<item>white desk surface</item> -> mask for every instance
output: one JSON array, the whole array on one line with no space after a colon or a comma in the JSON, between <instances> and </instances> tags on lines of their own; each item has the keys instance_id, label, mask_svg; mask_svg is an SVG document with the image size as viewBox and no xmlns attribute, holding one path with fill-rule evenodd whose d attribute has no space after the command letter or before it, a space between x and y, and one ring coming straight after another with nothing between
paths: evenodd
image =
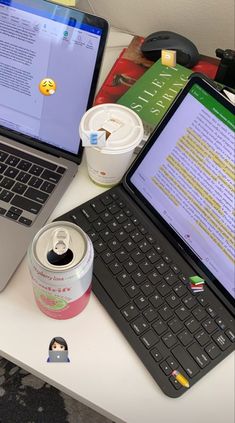
<instances>
[{"instance_id":1,"label":"white desk surface","mask_svg":"<svg viewBox=\"0 0 235 423\"><path fill-rule=\"evenodd\" d=\"M29 273L25 258L5 290L0 295L0 354L15 363L116 422L137 423L181 423L185 420L195 423L203 422L212 423L234 423L234 400L235 396L234 369L234 353L228 357L179 399L171 399L164 395L105 310L93 294L87 307L81 314L72 319L65 321L54 320L41 313L34 302ZM104 191L88 179L84 160L76 176L51 217L50 220ZM68 342L70 363L47 364L47 360L49 343L54 336L62 336ZM130 36L111 32L108 44L116 46L113 50L107 49L101 78L101 82L124 44L129 44Z\"/></svg>"}]
</instances>

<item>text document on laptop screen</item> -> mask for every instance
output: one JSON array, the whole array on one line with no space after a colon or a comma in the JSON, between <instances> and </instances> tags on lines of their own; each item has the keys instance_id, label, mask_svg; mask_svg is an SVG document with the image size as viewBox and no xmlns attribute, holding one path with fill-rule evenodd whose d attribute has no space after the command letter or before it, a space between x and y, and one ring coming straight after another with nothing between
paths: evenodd
<instances>
[{"instance_id":1,"label":"text document on laptop screen","mask_svg":"<svg viewBox=\"0 0 235 423\"><path fill-rule=\"evenodd\" d=\"M25 0L20 1L0 0L0 125L30 136L71 153L77 154L79 146L79 122L86 109L101 36L102 29L87 24L77 19L69 18L68 14L69 9L48 3ZM42 94L39 88L40 82L46 78L51 78L57 86L48 87L52 90L50 95ZM74 12L74 16L78 17L78 12Z\"/></svg>"},{"instance_id":2,"label":"text document on laptop screen","mask_svg":"<svg viewBox=\"0 0 235 423\"><path fill-rule=\"evenodd\" d=\"M233 297L235 296L234 277L234 137L235 124L233 114L229 111L202 88L195 83L155 142L131 177L131 182L146 199L198 256L203 263L215 277Z\"/></svg>"}]
</instances>

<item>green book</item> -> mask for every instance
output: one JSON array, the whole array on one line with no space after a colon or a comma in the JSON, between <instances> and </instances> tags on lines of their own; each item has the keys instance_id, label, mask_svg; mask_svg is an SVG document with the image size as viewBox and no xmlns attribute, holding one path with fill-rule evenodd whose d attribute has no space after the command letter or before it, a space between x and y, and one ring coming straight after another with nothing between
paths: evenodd
<instances>
[{"instance_id":1,"label":"green book","mask_svg":"<svg viewBox=\"0 0 235 423\"><path fill-rule=\"evenodd\" d=\"M138 114L142 120L145 131L145 135L148 135L158 124L173 101L180 90L185 86L192 71L178 64L174 67L168 67L161 64L161 59L160 59L152 65L128 90L117 102L122 105L127 106Z\"/></svg>"}]
</instances>

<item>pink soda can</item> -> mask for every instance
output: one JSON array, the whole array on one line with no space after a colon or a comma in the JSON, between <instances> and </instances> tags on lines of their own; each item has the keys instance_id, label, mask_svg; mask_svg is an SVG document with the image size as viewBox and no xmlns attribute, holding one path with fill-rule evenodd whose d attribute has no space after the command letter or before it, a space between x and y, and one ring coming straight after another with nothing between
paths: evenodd
<instances>
[{"instance_id":1,"label":"pink soda can","mask_svg":"<svg viewBox=\"0 0 235 423\"><path fill-rule=\"evenodd\" d=\"M79 314L86 306L90 298L92 277L94 256L94 250L91 240L83 230L75 224L68 222L54 222L45 226L36 234L28 251L28 265L31 276L35 300L40 310L48 316L55 319L69 319Z\"/></svg>"}]
</instances>

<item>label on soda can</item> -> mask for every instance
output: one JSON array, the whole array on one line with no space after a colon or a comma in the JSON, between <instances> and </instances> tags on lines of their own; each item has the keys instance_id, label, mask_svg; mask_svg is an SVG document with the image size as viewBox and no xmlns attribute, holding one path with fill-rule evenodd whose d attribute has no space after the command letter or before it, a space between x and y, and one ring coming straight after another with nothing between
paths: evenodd
<instances>
[{"instance_id":1,"label":"label on soda can","mask_svg":"<svg viewBox=\"0 0 235 423\"><path fill-rule=\"evenodd\" d=\"M41 229L35 237L28 252L28 261L36 303L41 310L49 316L58 319L66 319L74 316L81 312L86 305L90 297L94 254L93 246L89 237L76 225L68 222L54 222Z\"/></svg>"}]
</instances>

